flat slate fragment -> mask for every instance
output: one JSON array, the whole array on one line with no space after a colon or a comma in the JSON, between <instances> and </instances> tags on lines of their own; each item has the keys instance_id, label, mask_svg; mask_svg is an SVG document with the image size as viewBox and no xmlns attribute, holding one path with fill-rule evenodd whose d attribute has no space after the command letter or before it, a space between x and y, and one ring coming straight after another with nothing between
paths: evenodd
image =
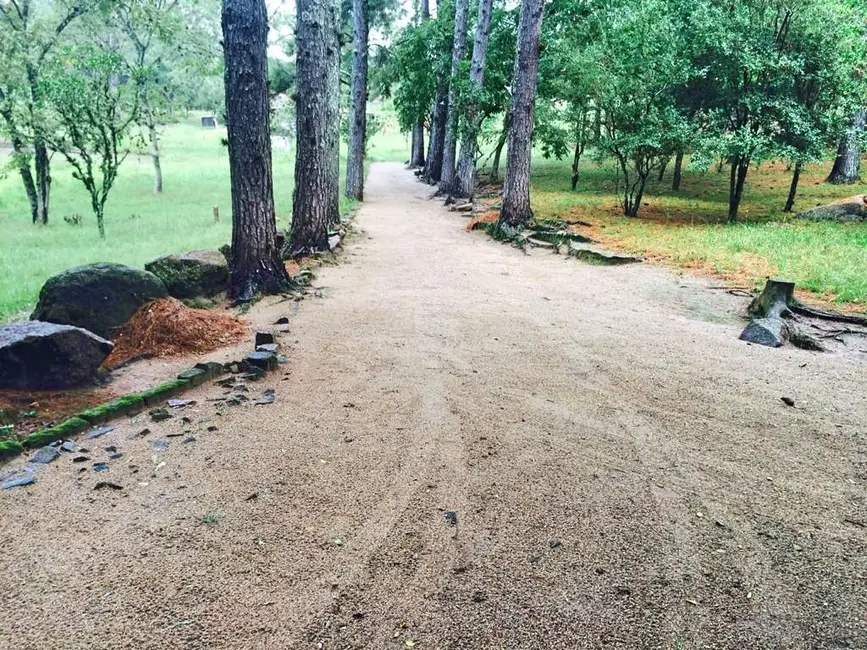
<instances>
[{"instance_id":1,"label":"flat slate fragment","mask_svg":"<svg viewBox=\"0 0 867 650\"><path fill-rule=\"evenodd\" d=\"M56 447L50 446L44 446L36 451L28 460L29 463L40 464L49 464L59 458L60 452Z\"/></svg>"},{"instance_id":2,"label":"flat slate fragment","mask_svg":"<svg viewBox=\"0 0 867 650\"><path fill-rule=\"evenodd\" d=\"M90 431L85 435L85 439L95 439L103 436L109 433L114 430L114 426L106 426L102 427L96 428Z\"/></svg>"},{"instance_id":3,"label":"flat slate fragment","mask_svg":"<svg viewBox=\"0 0 867 650\"><path fill-rule=\"evenodd\" d=\"M7 489L34 484L36 482L36 478L31 475L27 475L9 479L0 484L0 488Z\"/></svg>"}]
</instances>

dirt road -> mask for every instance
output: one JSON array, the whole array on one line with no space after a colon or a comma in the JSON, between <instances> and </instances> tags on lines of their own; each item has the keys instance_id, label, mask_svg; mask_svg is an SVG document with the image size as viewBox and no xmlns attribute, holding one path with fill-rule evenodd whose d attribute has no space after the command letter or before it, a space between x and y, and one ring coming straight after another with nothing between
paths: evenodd
<instances>
[{"instance_id":1,"label":"dirt road","mask_svg":"<svg viewBox=\"0 0 867 650\"><path fill-rule=\"evenodd\" d=\"M863 361L784 348L775 351L738 342L742 301L704 282L645 265L604 269L548 254L529 255L461 229L465 220L426 198L429 191L398 165L373 166L356 235L339 266L322 270L317 281L325 297L302 302L283 341L289 373L255 388L276 388L275 404L228 408L216 416L213 385L191 394L200 402L168 422L153 424L141 416L88 445L92 461L104 460L102 446L114 445L125 455L100 474L66 456L39 471L36 485L0 492L0 648L271 649L299 648L540 649L612 648L721 649L867 649L867 374ZM115 481L123 490L93 489L98 481ZM167 436L189 429L196 441ZM277 314L286 303L263 308Z\"/></svg>"}]
</instances>

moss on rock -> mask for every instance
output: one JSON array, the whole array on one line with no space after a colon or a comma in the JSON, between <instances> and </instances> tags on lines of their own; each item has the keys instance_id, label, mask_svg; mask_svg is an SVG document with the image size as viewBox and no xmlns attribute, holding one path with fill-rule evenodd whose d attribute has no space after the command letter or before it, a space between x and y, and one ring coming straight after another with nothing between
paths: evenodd
<instances>
[{"instance_id":1,"label":"moss on rock","mask_svg":"<svg viewBox=\"0 0 867 650\"><path fill-rule=\"evenodd\" d=\"M188 381L181 379L176 379L164 383L152 389L142 392L140 396L148 408L152 407L171 397L180 393L187 389L190 385Z\"/></svg>"},{"instance_id":2,"label":"moss on rock","mask_svg":"<svg viewBox=\"0 0 867 650\"><path fill-rule=\"evenodd\" d=\"M62 439L70 437L87 429L91 425L85 420L78 417L73 417L56 426L38 431L26 437L21 441L24 447L32 449L40 447Z\"/></svg>"},{"instance_id":3,"label":"moss on rock","mask_svg":"<svg viewBox=\"0 0 867 650\"><path fill-rule=\"evenodd\" d=\"M23 446L17 440L2 440L0 443L0 460L11 458L23 452Z\"/></svg>"},{"instance_id":4,"label":"moss on rock","mask_svg":"<svg viewBox=\"0 0 867 650\"><path fill-rule=\"evenodd\" d=\"M144 409L145 403L140 394L130 394L81 412L77 416L92 424L101 424L115 417L129 413L137 410L140 411Z\"/></svg>"}]
</instances>

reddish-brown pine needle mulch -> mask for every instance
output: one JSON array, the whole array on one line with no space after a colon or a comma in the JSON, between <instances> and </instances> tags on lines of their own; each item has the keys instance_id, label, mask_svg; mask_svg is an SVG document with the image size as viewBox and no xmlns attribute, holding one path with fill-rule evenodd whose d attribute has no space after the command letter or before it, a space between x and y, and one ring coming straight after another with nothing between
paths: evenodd
<instances>
[{"instance_id":1,"label":"reddish-brown pine needle mulch","mask_svg":"<svg viewBox=\"0 0 867 650\"><path fill-rule=\"evenodd\" d=\"M141 356L164 357L208 352L243 340L249 331L249 325L236 317L204 309L189 308L175 298L165 298L148 303L142 306L125 325L118 329L113 339L115 346L103 365L110 368L130 359Z\"/></svg>"}]
</instances>

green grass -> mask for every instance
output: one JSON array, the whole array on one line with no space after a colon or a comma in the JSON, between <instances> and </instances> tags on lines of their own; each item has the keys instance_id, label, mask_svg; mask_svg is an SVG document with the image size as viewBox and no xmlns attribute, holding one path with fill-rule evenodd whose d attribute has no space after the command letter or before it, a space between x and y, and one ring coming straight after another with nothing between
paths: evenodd
<instances>
[{"instance_id":1,"label":"green grass","mask_svg":"<svg viewBox=\"0 0 867 650\"><path fill-rule=\"evenodd\" d=\"M27 317L45 280L55 273L78 265L102 261L117 262L139 267L158 256L198 249L214 249L229 242L231 233L231 206L227 149L220 144L226 131L200 129L195 115L183 122L165 127L162 138L164 187L163 195L152 194L152 163L148 156L131 154L122 167L106 207L106 241L99 239L88 196L80 182L72 178L70 166L58 156L53 157L50 224L33 227L30 222L29 207L19 176L10 169L0 181L0 231L3 235L0 245L0 321ZM273 154L274 193L279 228L289 228L294 182L294 157L275 147ZM378 134L371 144L371 160L390 160L398 156L402 136ZM81 226L68 225L62 217L78 213L84 218ZM341 193L341 209L345 214L353 205ZM212 212L215 205L220 207L221 222L214 223ZM0 153L0 169L5 169L6 160Z\"/></svg>"},{"instance_id":2,"label":"green grass","mask_svg":"<svg viewBox=\"0 0 867 650\"><path fill-rule=\"evenodd\" d=\"M536 216L592 222L592 234L610 246L740 284L759 287L768 276L775 275L795 281L800 289L811 292L815 298L863 310L867 302L867 223L847 224L802 221L782 212L791 176L780 163L750 169L738 224L726 224L728 172L685 172L681 192L670 190L670 170L662 182L651 181L638 219L622 218L615 195L614 174L610 168L590 162L582 165L578 191L571 192L569 163L539 159L534 161L532 202ZM794 211L867 192L867 185L835 186L822 182L831 167L829 162L809 167L802 176Z\"/></svg>"}]
</instances>

